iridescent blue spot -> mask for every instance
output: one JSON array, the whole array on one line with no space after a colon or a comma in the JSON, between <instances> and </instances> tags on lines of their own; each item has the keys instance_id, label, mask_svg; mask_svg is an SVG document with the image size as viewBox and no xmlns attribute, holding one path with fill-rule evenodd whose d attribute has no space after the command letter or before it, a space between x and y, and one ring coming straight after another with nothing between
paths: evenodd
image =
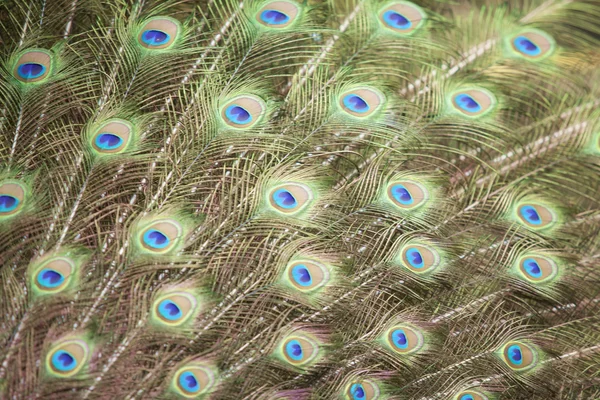
<instances>
[{"instance_id":1,"label":"iridescent blue spot","mask_svg":"<svg viewBox=\"0 0 600 400\"><path fill-rule=\"evenodd\" d=\"M366 398L365 391L363 385L359 383L355 383L351 385L350 390L350 394L352 395L352 399L355 400L362 400Z\"/></svg>"},{"instance_id":2,"label":"iridescent blue spot","mask_svg":"<svg viewBox=\"0 0 600 400\"><path fill-rule=\"evenodd\" d=\"M40 271L37 275L37 281L42 287L49 288L55 288L61 285L65 280L64 276L60 273L54 270L45 268Z\"/></svg>"},{"instance_id":3,"label":"iridescent blue spot","mask_svg":"<svg viewBox=\"0 0 600 400\"><path fill-rule=\"evenodd\" d=\"M304 264L300 264L292 267L292 275L296 283L303 287L311 286L313 282L312 278L308 269Z\"/></svg>"},{"instance_id":4,"label":"iridescent blue spot","mask_svg":"<svg viewBox=\"0 0 600 400\"><path fill-rule=\"evenodd\" d=\"M472 113L479 112L481 109L481 107L477 101L470 96L466 94L458 94L455 98L455 103L462 109L467 112Z\"/></svg>"},{"instance_id":5,"label":"iridescent blue spot","mask_svg":"<svg viewBox=\"0 0 600 400\"><path fill-rule=\"evenodd\" d=\"M246 124L252 121L252 116L247 110L240 106L234 104L228 107L225 112L226 116L232 123L237 124Z\"/></svg>"},{"instance_id":6,"label":"iridescent blue spot","mask_svg":"<svg viewBox=\"0 0 600 400\"><path fill-rule=\"evenodd\" d=\"M199 383L195 375L191 371L187 371L180 374L179 379L179 383L180 387L184 389L187 392L194 393L198 392L201 388Z\"/></svg>"},{"instance_id":7,"label":"iridescent blue spot","mask_svg":"<svg viewBox=\"0 0 600 400\"><path fill-rule=\"evenodd\" d=\"M144 243L150 247L158 249L162 249L168 246L170 242L169 238L166 235L159 231L154 229L149 229L144 233L143 238Z\"/></svg>"},{"instance_id":8,"label":"iridescent blue spot","mask_svg":"<svg viewBox=\"0 0 600 400\"><path fill-rule=\"evenodd\" d=\"M522 356L521 350L519 345L513 345L509 346L508 351L507 351L510 362L516 365L521 365L523 361Z\"/></svg>"},{"instance_id":9,"label":"iridescent blue spot","mask_svg":"<svg viewBox=\"0 0 600 400\"><path fill-rule=\"evenodd\" d=\"M272 25L281 25L285 24L290 20L289 16L282 12L275 10L264 10L260 16L261 20L267 24Z\"/></svg>"},{"instance_id":10,"label":"iridescent blue spot","mask_svg":"<svg viewBox=\"0 0 600 400\"><path fill-rule=\"evenodd\" d=\"M368 112L370 108L367 102L359 96L354 94L348 94L343 99L343 103L346 108L353 112L360 113L364 113Z\"/></svg>"},{"instance_id":11,"label":"iridescent blue spot","mask_svg":"<svg viewBox=\"0 0 600 400\"><path fill-rule=\"evenodd\" d=\"M419 269L424 267L424 263L423 258L419 250L415 248L410 248L406 250L406 258L409 263L412 267L417 268Z\"/></svg>"},{"instance_id":12,"label":"iridescent blue spot","mask_svg":"<svg viewBox=\"0 0 600 400\"><path fill-rule=\"evenodd\" d=\"M22 78L27 80L39 78L41 76L46 72L46 66L38 63L25 63L18 66L17 71L18 75Z\"/></svg>"},{"instance_id":13,"label":"iridescent blue spot","mask_svg":"<svg viewBox=\"0 0 600 400\"><path fill-rule=\"evenodd\" d=\"M301 361L303 357L303 351L301 345L299 341L294 339L295 340L290 340L285 346L285 350L288 356L293 360L297 361Z\"/></svg>"},{"instance_id":14,"label":"iridescent blue spot","mask_svg":"<svg viewBox=\"0 0 600 400\"><path fill-rule=\"evenodd\" d=\"M412 22L404 16L396 11L389 10L384 13L383 18L386 24L390 27L394 29L407 30L412 26Z\"/></svg>"},{"instance_id":15,"label":"iridescent blue spot","mask_svg":"<svg viewBox=\"0 0 600 400\"><path fill-rule=\"evenodd\" d=\"M404 349L408 348L408 340L405 333L403 329L395 329L392 333L392 339L393 343L396 347L400 349Z\"/></svg>"},{"instance_id":16,"label":"iridescent blue spot","mask_svg":"<svg viewBox=\"0 0 600 400\"><path fill-rule=\"evenodd\" d=\"M276 204L280 207L286 209L291 209L297 207L297 202L293 195L288 190L284 189L277 189L273 194L273 199Z\"/></svg>"},{"instance_id":17,"label":"iridescent blue spot","mask_svg":"<svg viewBox=\"0 0 600 400\"><path fill-rule=\"evenodd\" d=\"M151 29L143 32L141 38L144 43L150 46L158 46L163 45L170 40L170 35L165 32L158 30Z\"/></svg>"},{"instance_id":18,"label":"iridescent blue spot","mask_svg":"<svg viewBox=\"0 0 600 400\"><path fill-rule=\"evenodd\" d=\"M16 209L20 202L19 199L10 195L0 195L0 213L7 213L12 211Z\"/></svg>"},{"instance_id":19,"label":"iridescent blue spot","mask_svg":"<svg viewBox=\"0 0 600 400\"><path fill-rule=\"evenodd\" d=\"M539 225L543 222L542 221L537 211L534 207L526 205L528 206L525 206L521 207L520 211L521 217L530 224L533 225Z\"/></svg>"},{"instance_id":20,"label":"iridescent blue spot","mask_svg":"<svg viewBox=\"0 0 600 400\"><path fill-rule=\"evenodd\" d=\"M391 191L393 196L395 200L401 204L405 205L409 205L413 203L414 201L410 193L406 187L400 184L397 184L393 186Z\"/></svg>"},{"instance_id":21,"label":"iridescent blue spot","mask_svg":"<svg viewBox=\"0 0 600 400\"><path fill-rule=\"evenodd\" d=\"M541 53L541 49L533 42L525 36L517 36L513 42L517 50L524 54L531 56L536 56Z\"/></svg>"},{"instance_id":22,"label":"iridescent blue spot","mask_svg":"<svg viewBox=\"0 0 600 400\"><path fill-rule=\"evenodd\" d=\"M166 319L171 321L175 321L181 318L183 314L178 306L170 300L166 299L159 303L158 310L162 317Z\"/></svg>"},{"instance_id":23,"label":"iridescent blue spot","mask_svg":"<svg viewBox=\"0 0 600 400\"><path fill-rule=\"evenodd\" d=\"M461 396L459 400L474 400L474 397L470 394L465 394Z\"/></svg>"},{"instance_id":24,"label":"iridescent blue spot","mask_svg":"<svg viewBox=\"0 0 600 400\"><path fill-rule=\"evenodd\" d=\"M523 265L525 272L529 275L534 278L541 278L542 276L542 271L539 265L535 260L531 258L528 258L523 261Z\"/></svg>"},{"instance_id":25,"label":"iridescent blue spot","mask_svg":"<svg viewBox=\"0 0 600 400\"><path fill-rule=\"evenodd\" d=\"M118 148L123 144L123 139L117 135L109 133L102 133L97 135L95 141L96 146L101 149L106 150L113 150Z\"/></svg>"},{"instance_id":26,"label":"iridescent blue spot","mask_svg":"<svg viewBox=\"0 0 600 400\"><path fill-rule=\"evenodd\" d=\"M55 369L59 371L67 372L71 371L76 368L77 362L75 358L69 353L63 350L57 350L53 355L51 359L52 364Z\"/></svg>"}]
</instances>

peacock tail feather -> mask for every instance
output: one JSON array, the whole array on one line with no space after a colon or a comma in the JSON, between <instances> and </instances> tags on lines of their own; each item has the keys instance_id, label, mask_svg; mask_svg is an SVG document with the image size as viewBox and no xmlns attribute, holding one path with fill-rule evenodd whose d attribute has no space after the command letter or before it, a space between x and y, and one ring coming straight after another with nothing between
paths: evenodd
<instances>
[{"instance_id":1,"label":"peacock tail feather","mask_svg":"<svg viewBox=\"0 0 600 400\"><path fill-rule=\"evenodd\" d=\"M0 399L66 399L391 400L600 399L600 3L596 0L440 1L366 0L5 0L0 5Z\"/></svg>"}]
</instances>

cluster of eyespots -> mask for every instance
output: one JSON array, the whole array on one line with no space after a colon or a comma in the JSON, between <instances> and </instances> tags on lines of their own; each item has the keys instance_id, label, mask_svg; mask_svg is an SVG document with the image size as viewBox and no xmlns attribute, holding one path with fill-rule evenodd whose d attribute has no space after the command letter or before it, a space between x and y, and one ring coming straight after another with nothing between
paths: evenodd
<instances>
[{"instance_id":1,"label":"cluster of eyespots","mask_svg":"<svg viewBox=\"0 0 600 400\"><path fill-rule=\"evenodd\" d=\"M35 49L37 50L29 50L21 54L16 61L13 71L13 76L18 80L25 83L40 82L49 76L52 66L52 57L48 51Z\"/></svg>"},{"instance_id":2,"label":"cluster of eyespots","mask_svg":"<svg viewBox=\"0 0 600 400\"><path fill-rule=\"evenodd\" d=\"M173 326L178 326L189 320L198 306L198 303L195 297L188 293L184 292L173 292L159 297L154 303L153 310L156 317L156 321L164 325Z\"/></svg>"},{"instance_id":3,"label":"cluster of eyespots","mask_svg":"<svg viewBox=\"0 0 600 400\"><path fill-rule=\"evenodd\" d=\"M287 277L294 288L295 288L303 292L308 292L313 291L323 286L328 282L330 275L327 267L315 261L307 260L300 261L295 261L289 264L287 268Z\"/></svg>"},{"instance_id":4,"label":"cluster of eyespots","mask_svg":"<svg viewBox=\"0 0 600 400\"><path fill-rule=\"evenodd\" d=\"M113 119L104 122L92 137L92 146L99 154L113 154L122 152L126 149L130 141L132 134L132 128L131 124L124 120L118 119Z\"/></svg>"},{"instance_id":5,"label":"cluster of eyespots","mask_svg":"<svg viewBox=\"0 0 600 400\"><path fill-rule=\"evenodd\" d=\"M395 33L402 35L409 35L413 33L424 24L426 17L424 11L413 3L401 1L385 6L379 13L379 20L382 26L390 30Z\"/></svg>"},{"instance_id":6,"label":"cluster of eyespots","mask_svg":"<svg viewBox=\"0 0 600 400\"><path fill-rule=\"evenodd\" d=\"M539 204L530 203L526 204L522 204L518 207L517 212L519 220L525 225L530 228L537 229L543 229L551 226L556 219L554 213L548 208Z\"/></svg>"},{"instance_id":7,"label":"cluster of eyespots","mask_svg":"<svg viewBox=\"0 0 600 400\"><path fill-rule=\"evenodd\" d=\"M502 359L509 367L515 370L525 370L534 366L537 360L536 354L533 348L521 342L511 341L504 345L502 352Z\"/></svg>"},{"instance_id":8,"label":"cluster of eyespots","mask_svg":"<svg viewBox=\"0 0 600 400\"><path fill-rule=\"evenodd\" d=\"M553 51L555 47L555 43L551 36L550 36L544 32L537 30L528 30L510 38L510 45L514 53L515 53L521 57L532 61L536 61L544 58L550 55Z\"/></svg>"},{"instance_id":9,"label":"cluster of eyespots","mask_svg":"<svg viewBox=\"0 0 600 400\"><path fill-rule=\"evenodd\" d=\"M288 183L276 187L270 191L268 202L277 211L284 214L293 214L299 212L307 206L313 198L311 190L305 185L297 183Z\"/></svg>"},{"instance_id":10,"label":"cluster of eyespots","mask_svg":"<svg viewBox=\"0 0 600 400\"><path fill-rule=\"evenodd\" d=\"M388 185L387 192L388 197L394 205L403 209L414 209L424 204L428 197L428 194L425 188L416 182L408 181L400 181L394 182Z\"/></svg>"},{"instance_id":11,"label":"cluster of eyespots","mask_svg":"<svg viewBox=\"0 0 600 400\"><path fill-rule=\"evenodd\" d=\"M143 47L151 50L158 49L165 49L171 47L176 40L181 30L180 23L174 19L166 17L157 17L149 20L143 25L137 39L139 44Z\"/></svg>"},{"instance_id":12,"label":"cluster of eyespots","mask_svg":"<svg viewBox=\"0 0 600 400\"><path fill-rule=\"evenodd\" d=\"M176 221L168 219L163 220L159 220L152 223L142 230L141 236L140 238L142 247L147 250L154 253L165 253L171 250L175 245L181 236L182 230L181 226Z\"/></svg>"},{"instance_id":13,"label":"cluster of eyespots","mask_svg":"<svg viewBox=\"0 0 600 400\"><path fill-rule=\"evenodd\" d=\"M288 27L296 21L300 13L300 8L296 3L287 1L273 1L267 3L260 9L256 15L257 22L263 26L274 29L280 29Z\"/></svg>"},{"instance_id":14,"label":"cluster of eyespots","mask_svg":"<svg viewBox=\"0 0 600 400\"><path fill-rule=\"evenodd\" d=\"M361 87L363 88L357 88L343 93L339 99L339 105L343 111L352 116L362 118L370 116L376 112L384 102L384 95L372 88Z\"/></svg>"},{"instance_id":15,"label":"cluster of eyespots","mask_svg":"<svg viewBox=\"0 0 600 400\"><path fill-rule=\"evenodd\" d=\"M208 393L213 387L216 380L214 372L207 366L197 363L190 363L179 369L175 374L173 378L173 385L177 392L187 398L192 398Z\"/></svg>"},{"instance_id":16,"label":"cluster of eyespots","mask_svg":"<svg viewBox=\"0 0 600 400\"><path fill-rule=\"evenodd\" d=\"M319 350L319 346L313 339L301 334L294 334L284 339L281 343L281 352L285 361L294 366L304 366L312 361L317 357Z\"/></svg>"},{"instance_id":17,"label":"cluster of eyespots","mask_svg":"<svg viewBox=\"0 0 600 400\"><path fill-rule=\"evenodd\" d=\"M548 281L555 277L558 271L557 267L555 262L549 258L535 255L523 257L518 262L519 270L525 279L537 283L543 283Z\"/></svg>"},{"instance_id":18,"label":"cluster of eyespots","mask_svg":"<svg viewBox=\"0 0 600 400\"><path fill-rule=\"evenodd\" d=\"M43 293L54 293L62 291L67 286L75 268L74 262L68 258L64 257L52 257L41 264L34 274L33 284Z\"/></svg>"},{"instance_id":19,"label":"cluster of eyespots","mask_svg":"<svg viewBox=\"0 0 600 400\"><path fill-rule=\"evenodd\" d=\"M408 244L403 247L400 254L400 258L402 265L411 271L419 274L432 272L440 263L440 256L434 249L422 244Z\"/></svg>"},{"instance_id":20,"label":"cluster of eyespots","mask_svg":"<svg viewBox=\"0 0 600 400\"><path fill-rule=\"evenodd\" d=\"M406 355L416 352L423 348L424 342L423 335L417 329L407 325L396 325L388 330L384 339L387 346L396 353Z\"/></svg>"},{"instance_id":21,"label":"cluster of eyespots","mask_svg":"<svg viewBox=\"0 0 600 400\"><path fill-rule=\"evenodd\" d=\"M16 214L22 209L25 198L25 188L16 182L6 182L4 183L0 183L0 217Z\"/></svg>"},{"instance_id":22,"label":"cluster of eyespots","mask_svg":"<svg viewBox=\"0 0 600 400\"><path fill-rule=\"evenodd\" d=\"M462 392L455 396L455 400L488 400L488 397L477 391L471 390L467 390Z\"/></svg>"},{"instance_id":23,"label":"cluster of eyespots","mask_svg":"<svg viewBox=\"0 0 600 400\"><path fill-rule=\"evenodd\" d=\"M69 377L74 375L81 370L88 360L89 356L89 348L86 342L78 339L65 341L54 346L49 352L46 359L47 371L53 375L60 377Z\"/></svg>"},{"instance_id":24,"label":"cluster of eyespots","mask_svg":"<svg viewBox=\"0 0 600 400\"><path fill-rule=\"evenodd\" d=\"M243 129L251 127L261 120L265 111L265 105L262 99L255 96L247 95L242 95L228 101L221 111L221 116L224 122L230 127L236 129Z\"/></svg>"},{"instance_id":25,"label":"cluster of eyespots","mask_svg":"<svg viewBox=\"0 0 600 400\"><path fill-rule=\"evenodd\" d=\"M496 103L496 99L489 91L481 89L468 89L459 91L453 94L451 98L451 102L454 109L463 115L469 117L479 117L491 111Z\"/></svg>"},{"instance_id":26,"label":"cluster of eyespots","mask_svg":"<svg viewBox=\"0 0 600 400\"><path fill-rule=\"evenodd\" d=\"M375 400L379 397L380 391L378 385L374 382L370 380L366 379L362 379L348 384L345 390L345 398L349 400Z\"/></svg>"}]
</instances>

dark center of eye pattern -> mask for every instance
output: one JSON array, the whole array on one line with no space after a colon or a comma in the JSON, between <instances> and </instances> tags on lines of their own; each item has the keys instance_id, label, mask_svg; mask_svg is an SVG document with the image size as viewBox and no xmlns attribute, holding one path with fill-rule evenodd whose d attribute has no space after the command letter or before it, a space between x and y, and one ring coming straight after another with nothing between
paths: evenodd
<instances>
[{"instance_id":1,"label":"dark center of eye pattern","mask_svg":"<svg viewBox=\"0 0 600 400\"><path fill-rule=\"evenodd\" d=\"M516 48L523 53L533 56L539 55L541 53L541 49L533 42L529 39L523 36L518 36L514 41Z\"/></svg>"},{"instance_id":2,"label":"dark center of eye pattern","mask_svg":"<svg viewBox=\"0 0 600 400\"><path fill-rule=\"evenodd\" d=\"M540 217L537 211L534 207L530 206L524 206L521 210L521 214L524 219L528 222L533 225L538 225L542 222Z\"/></svg>"},{"instance_id":3,"label":"dark center of eye pattern","mask_svg":"<svg viewBox=\"0 0 600 400\"><path fill-rule=\"evenodd\" d=\"M174 316L180 313L180 309L174 303L170 302L164 306L170 316Z\"/></svg>"},{"instance_id":4,"label":"dark center of eye pattern","mask_svg":"<svg viewBox=\"0 0 600 400\"><path fill-rule=\"evenodd\" d=\"M10 212L11 211L15 209L19 203L18 199L12 196L8 195L0 195L0 213Z\"/></svg>"},{"instance_id":5,"label":"dark center of eye pattern","mask_svg":"<svg viewBox=\"0 0 600 400\"><path fill-rule=\"evenodd\" d=\"M96 139L96 144L99 148L108 150L112 150L118 148L121 144L123 142L122 138L117 135L109 133L103 133L98 135Z\"/></svg>"},{"instance_id":6,"label":"dark center of eye pattern","mask_svg":"<svg viewBox=\"0 0 600 400\"><path fill-rule=\"evenodd\" d=\"M142 41L147 44L152 46L152 45L156 46L161 45L165 43L169 40L169 35L163 31L151 29L143 32L142 37Z\"/></svg>"},{"instance_id":7,"label":"dark center of eye pattern","mask_svg":"<svg viewBox=\"0 0 600 400\"><path fill-rule=\"evenodd\" d=\"M290 20L289 16L282 12L275 10L266 10L261 13L261 19L266 23L272 25L280 25L284 24Z\"/></svg>"},{"instance_id":8,"label":"dark center of eye pattern","mask_svg":"<svg viewBox=\"0 0 600 400\"><path fill-rule=\"evenodd\" d=\"M469 394L465 394L460 397L460 400L474 400L473 396Z\"/></svg>"},{"instance_id":9,"label":"dark center of eye pattern","mask_svg":"<svg viewBox=\"0 0 600 400\"><path fill-rule=\"evenodd\" d=\"M297 340L290 340L286 345L286 351L289 357L293 360L297 361L301 361L303 357L303 350L301 345L299 341Z\"/></svg>"},{"instance_id":10,"label":"dark center of eye pattern","mask_svg":"<svg viewBox=\"0 0 600 400\"><path fill-rule=\"evenodd\" d=\"M475 112L480 111L481 107L477 101L470 96L466 94L460 94L456 96L456 103L464 110L468 112Z\"/></svg>"},{"instance_id":11,"label":"dark center of eye pattern","mask_svg":"<svg viewBox=\"0 0 600 400\"><path fill-rule=\"evenodd\" d=\"M513 345L509 347L508 352L509 357L511 362L519 366L522 362L522 354L520 349L518 345Z\"/></svg>"},{"instance_id":12,"label":"dark center of eye pattern","mask_svg":"<svg viewBox=\"0 0 600 400\"><path fill-rule=\"evenodd\" d=\"M392 334L392 338L394 343L396 347L403 349L407 348L408 344L408 341L406 335L404 331L400 329L396 329Z\"/></svg>"},{"instance_id":13,"label":"dark center of eye pattern","mask_svg":"<svg viewBox=\"0 0 600 400\"><path fill-rule=\"evenodd\" d=\"M391 10L389 10L384 13L383 17L385 22L392 28L406 30L412 26L412 22L407 18L401 14Z\"/></svg>"},{"instance_id":14,"label":"dark center of eye pattern","mask_svg":"<svg viewBox=\"0 0 600 400\"><path fill-rule=\"evenodd\" d=\"M535 278L538 278L542 276L542 271L539 265L535 260L531 259L526 259L524 262L525 269L527 273L531 276Z\"/></svg>"},{"instance_id":15,"label":"dark center of eye pattern","mask_svg":"<svg viewBox=\"0 0 600 400\"><path fill-rule=\"evenodd\" d=\"M38 281L42 286L52 288L60 285L64 280L63 275L58 272L51 269L45 269L39 272Z\"/></svg>"},{"instance_id":16,"label":"dark center of eye pattern","mask_svg":"<svg viewBox=\"0 0 600 400\"><path fill-rule=\"evenodd\" d=\"M352 395L354 400L361 400L365 398L365 391L363 385L358 383L356 383L351 386L350 390L350 394Z\"/></svg>"},{"instance_id":17,"label":"dark center of eye pattern","mask_svg":"<svg viewBox=\"0 0 600 400\"><path fill-rule=\"evenodd\" d=\"M77 363L75 359L72 355L65 351L59 350L54 355L52 358L52 363L55 368L60 371L71 371L76 367Z\"/></svg>"},{"instance_id":18,"label":"dark center of eye pattern","mask_svg":"<svg viewBox=\"0 0 600 400\"><path fill-rule=\"evenodd\" d=\"M179 382L181 386L185 391L193 393L197 392L201 389L197 378L192 372L186 371L181 374L179 378Z\"/></svg>"},{"instance_id":19,"label":"dark center of eye pattern","mask_svg":"<svg viewBox=\"0 0 600 400\"><path fill-rule=\"evenodd\" d=\"M162 316L166 319L172 321L176 321L182 317L182 313L180 307L171 300L162 300L159 305L159 311Z\"/></svg>"},{"instance_id":20,"label":"dark center of eye pattern","mask_svg":"<svg viewBox=\"0 0 600 400\"><path fill-rule=\"evenodd\" d=\"M226 109L226 115L231 122L237 124L246 124L252 120L252 116L247 110L240 106L232 105Z\"/></svg>"},{"instance_id":21,"label":"dark center of eye pattern","mask_svg":"<svg viewBox=\"0 0 600 400\"><path fill-rule=\"evenodd\" d=\"M283 208L287 209L294 208L297 204L297 202L293 195L288 191L284 189L278 189L274 194L276 204Z\"/></svg>"},{"instance_id":22,"label":"dark center of eye pattern","mask_svg":"<svg viewBox=\"0 0 600 400\"><path fill-rule=\"evenodd\" d=\"M39 77L45 73L46 69L44 65L36 63L24 63L19 66L17 71L20 77L24 79L34 79Z\"/></svg>"},{"instance_id":23,"label":"dark center of eye pattern","mask_svg":"<svg viewBox=\"0 0 600 400\"><path fill-rule=\"evenodd\" d=\"M344 97L343 102L345 106L349 109L354 112L360 113L364 113L368 111L370 107L366 101L359 96L351 94Z\"/></svg>"},{"instance_id":24,"label":"dark center of eye pattern","mask_svg":"<svg viewBox=\"0 0 600 400\"><path fill-rule=\"evenodd\" d=\"M312 278L308 269L303 265L298 265L293 268L292 273L293 276L297 283L302 286L310 286L312 283Z\"/></svg>"},{"instance_id":25,"label":"dark center of eye pattern","mask_svg":"<svg viewBox=\"0 0 600 400\"><path fill-rule=\"evenodd\" d=\"M167 236L158 230L150 229L144 235L144 240L147 245L154 248L161 249L165 247L169 244L169 240Z\"/></svg>"},{"instance_id":26,"label":"dark center of eye pattern","mask_svg":"<svg viewBox=\"0 0 600 400\"><path fill-rule=\"evenodd\" d=\"M413 203L413 199L410 193L404 186L400 185L395 185L392 189L393 194L396 200L402 204L408 205Z\"/></svg>"},{"instance_id":27,"label":"dark center of eye pattern","mask_svg":"<svg viewBox=\"0 0 600 400\"><path fill-rule=\"evenodd\" d=\"M424 265L423 258L420 252L415 248L409 248L406 252L407 258L409 262L413 267L418 268L422 268Z\"/></svg>"}]
</instances>

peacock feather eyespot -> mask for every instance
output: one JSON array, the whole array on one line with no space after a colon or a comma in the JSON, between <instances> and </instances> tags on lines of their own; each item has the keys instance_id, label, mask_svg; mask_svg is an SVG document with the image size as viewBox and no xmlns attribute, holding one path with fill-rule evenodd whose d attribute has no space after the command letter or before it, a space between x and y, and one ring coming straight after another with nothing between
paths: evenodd
<instances>
[{"instance_id":1,"label":"peacock feather eyespot","mask_svg":"<svg viewBox=\"0 0 600 400\"><path fill-rule=\"evenodd\" d=\"M491 111L494 107L496 103L496 100L492 93L486 90L480 89L468 89L459 91L453 94L451 101L453 109L463 115L469 117L479 117Z\"/></svg>"},{"instance_id":2,"label":"peacock feather eyespot","mask_svg":"<svg viewBox=\"0 0 600 400\"><path fill-rule=\"evenodd\" d=\"M405 355L417 352L423 348L424 340L422 333L417 329L407 325L396 325L389 329L386 334L384 339L387 346L389 348L396 353Z\"/></svg>"},{"instance_id":3,"label":"peacock feather eyespot","mask_svg":"<svg viewBox=\"0 0 600 400\"><path fill-rule=\"evenodd\" d=\"M401 261L402 265L411 271L420 274L433 272L440 263L440 257L437 251L430 247L422 244L408 244L403 247L401 251Z\"/></svg>"},{"instance_id":4,"label":"peacock feather eyespot","mask_svg":"<svg viewBox=\"0 0 600 400\"><path fill-rule=\"evenodd\" d=\"M141 246L145 249L153 253L167 253L173 248L181 236L182 230L181 226L176 221L169 219L165 219L163 220L159 220L152 223L142 230L140 237Z\"/></svg>"},{"instance_id":5,"label":"peacock feather eyespot","mask_svg":"<svg viewBox=\"0 0 600 400\"><path fill-rule=\"evenodd\" d=\"M269 192L269 198L268 200L271 207L278 212L285 214L293 214L298 212L305 208L309 204L313 197L311 190L305 185L297 183L288 183L276 187Z\"/></svg>"},{"instance_id":6,"label":"peacock feather eyespot","mask_svg":"<svg viewBox=\"0 0 600 400\"><path fill-rule=\"evenodd\" d=\"M22 185L16 182L10 181L11 182L0 183L0 218L16 214L22 210L25 201L26 191Z\"/></svg>"},{"instance_id":7,"label":"peacock feather eyespot","mask_svg":"<svg viewBox=\"0 0 600 400\"><path fill-rule=\"evenodd\" d=\"M67 340L51 348L46 358L46 370L52 375L59 377L70 377L78 373L86 364L88 362L90 350L88 344L82 340L77 339L73 340Z\"/></svg>"},{"instance_id":8,"label":"peacock feather eyespot","mask_svg":"<svg viewBox=\"0 0 600 400\"><path fill-rule=\"evenodd\" d=\"M242 95L228 101L221 111L221 117L227 126L236 129L243 129L251 127L261 120L265 112L266 107L264 101L256 96L248 95Z\"/></svg>"},{"instance_id":9,"label":"peacock feather eyespot","mask_svg":"<svg viewBox=\"0 0 600 400\"><path fill-rule=\"evenodd\" d=\"M422 9L413 3L401 1L385 6L379 13L379 23L385 28L397 34L404 35L410 35L412 34L422 27L426 19L426 15Z\"/></svg>"},{"instance_id":10,"label":"peacock feather eyespot","mask_svg":"<svg viewBox=\"0 0 600 400\"><path fill-rule=\"evenodd\" d=\"M132 134L132 125L127 121L120 119L111 119L111 120L104 122L92 137L92 146L94 150L100 154L114 154L123 152L128 146L130 142Z\"/></svg>"},{"instance_id":11,"label":"peacock feather eyespot","mask_svg":"<svg viewBox=\"0 0 600 400\"><path fill-rule=\"evenodd\" d=\"M502 359L511 369L523 371L532 368L537 363L537 356L535 350L530 346L520 342L512 341L504 345L502 352Z\"/></svg>"},{"instance_id":12,"label":"peacock feather eyespot","mask_svg":"<svg viewBox=\"0 0 600 400\"><path fill-rule=\"evenodd\" d=\"M298 19L300 12L300 6L294 2L288 1L273 1L265 4L256 14L256 19L258 23L265 27L273 29L281 29L289 27Z\"/></svg>"},{"instance_id":13,"label":"peacock feather eyespot","mask_svg":"<svg viewBox=\"0 0 600 400\"><path fill-rule=\"evenodd\" d=\"M144 23L137 38L139 44L144 48L152 50L167 49L173 45L181 33L181 24L176 20L169 17L155 17Z\"/></svg>"},{"instance_id":14,"label":"peacock feather eyespot","mask_svg":"<svg viewBox=\"0 0 600 400\"><path fill-rule=\"evenodd\" d=\"M347 385L345 391L345 398L348 400L375 400L379 398L380 392L378 385L374 382L370 380L366 379L360 379L352 382Z\"/></svg>"},{"instance_id":15,"label":"peacock feather eyespot","mask_svg":"<svg viewBox=\"0 0 600 400\"><path fill-rule=\"evenodd\" d=\"M188 293L184 292L174 292L160 297L154 301L153 311L156 318L155 319L158 323L170 326L178 326L189 320L196 310L198 306L198 303L195 297Z\"/></svg>"},{"instance_id":16,"label":"peacock feather eyespot","mask_svg":"<svg viewBox=\"0 0 600 400\"><path fill-rule=\"evenodd\" d=\"M536 229L544 229L553 225L556 219L554 212L549 207L534 203L526 203L518 206L517 213L519 221L529 228Z\"/></svg>"},{"instance_id":17,"label":"peacock feather eyespot","mask_svg":"<svg viewBox=\"0 0 600 400\"><path fill-rule=\"evenodd\" d=\"M281 343L281 351L284 361L294 366L305 366L316 358L319 352L319 346L313 339L301 334L288 336Z\"/></svg>"},{"instance_id":18,"label":"peacock feather eyespot","mask_svg":"<svg viewBox=\"0 0 600 400\"><path fill-rule=\"evenodd\" d=\"M13 76L20 81L26 83L40 82L48 78L52 69L52 57L50 53L44 50L38 49L32 49L26 51L19 56L13 68Z\"/></svg>"},{"instance_id":19,"label":"peacock feather eyespot","mask_svg":"<svg viewBox=\"0 0 600 400\"><path fill-rule=\"evenodd\" d=\"M209 367L204 365L191 363L181 368L174 374L173 381L173 386L177 393L187 398L194 398L208 393L215 386L216 378L214 371Z\"/></svg>"},{"instance_id":20,"label":"peacock feather eyespot","mask_svg":"<svg viewBox=\"0 0 600 400\"><path fill-rule=\"evenodd\" d=\"M554 51L555 45L554 39L543 31L531 29L510 37L510 46L513 52L520 57L533 61L538 61L550 55Z\"/></svg>"},{"instance_id":21,"label":"peacock feather eyespot","mask_svg":"<svg viewBox=\"0 0 600 400\"><path fill-rule=\"evenodd\" d=\"M467 390L459 393L453 398L456 400L488 400L488 397L481 393L481 392L473 390Z\"/></svg>"},{"instance_id":22,"label":"peacock feather eyespot","mask_svg":"<svg viewBox=\"0 0 600 400\"><path fill-rule=\"evenodd\" d=\"M382 93L372 88L363 87L361 88L357 88L343 93L339 99L339 105L344 112L354 117L364 118L374 114L381 106L384 102L384 97Z\"/></svg>"},{"instance_id":23,"label":"peacock feather eyespot","mask_svg":"<svg viewBox=\"0 0 600 400\"><path fill-rule=\"evenodd\" d=\"M318 289L327 284L331 275L327 267L315 261L307 260L300 260L292 262L288 265L286 274L289 282L294 288L302 292L310 292Z\"/></svg>"},{"instance_id":24,"label":"peacock feather eyespot","mask_svg":"<svg viewBox=\"0 0 600 400\"><path fill-rule=\"evenodd\" d=\"M75 269L75 265L72 259L64 257L53 257L44 262L37 270L34 274L34 285L43 293L54 293L62 291L66 288Z\"/></svg>"},{"instance_id":25,"label":"peacock feather eyespot","mask_svg":"<svg viewBox=\"0 0 600 400\"><path fill-rule=\"evenodd\" d=\"M400 181L396 182L393 182L387 186L387 195L390 201L395 205L400 208L409 210L417 208L423 205L428 198L427 190L421 185L412 181Z\"/></svg>"},{"instance_id":26,"label":"peacock feather eyespot","mask_svg":"<svg viewBox=\"0 0 600 400\"><path fill-rule=\"evenodd\" d=\"M556 263L549 258L536 255L530 255L521 258L518 263L519 270L522 276L527 280L534 283L544 283L550 281L557 275L558 269Z\"/></svg>"}]
</instances>

